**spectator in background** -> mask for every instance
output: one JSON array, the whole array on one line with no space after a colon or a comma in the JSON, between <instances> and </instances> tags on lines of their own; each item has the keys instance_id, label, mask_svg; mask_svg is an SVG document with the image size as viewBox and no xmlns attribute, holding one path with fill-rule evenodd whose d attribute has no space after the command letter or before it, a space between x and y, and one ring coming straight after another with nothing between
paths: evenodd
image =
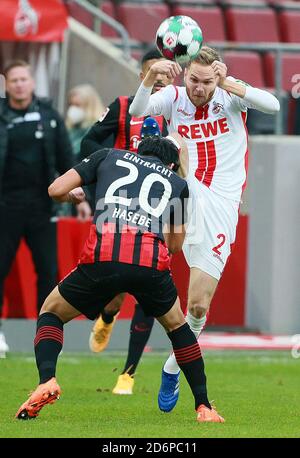
<instances>
[{"instance_id":1,"label":"spectator in background","mask_svg":"<svg viewBox=\"0 0 300 458\"><path fill-rule=\"evenodd\" d=\"M73 150L74 163L80 162L83 158L80 152L81 143L82 139L89 129L99 118L105 109L105 108L97 92L94 87L88 84L80 84L70 89L67 99L68 101L68 106L65 120ZM91 214L90 204L83 202L76 207L76 208L67 202L60 205L59 215L62 216L72 215L74 216L78 215L79 220L83 221L88 220ZM93 202L93 187L87 190L85 187L86 196L89 202Z\"/></svg>"},{"instance_id":2,"label":"spectator in background","mask_svg":"<svg viewBox=\"0 0 300 458\"><path fill-rule=\"evenodd\" d=\"M90 84L81 84L70 89L68 96L68 107L65 121L73 148L73 152L75 156L75 163L79 162L83 159L80 156L80 147L82 139L92 125L99 119L100 115L104 112L105 108L96 90Z\"/></svg>"},{"instance_id":3,"label":"spectator in background","mask_svg":"<svg viewBox=\"0 0 300 458\"><path fill-rule=\"evenodd\" d=\"M37 275L37 306L38 312L44 301L57 282L56 235L56 229L54 224L50 222L52 204L47 191L49 185L57 175L65 173L73 165L72 149L64 122L49 101L36 97L34 93L34 81L29 64L22 60L15 60L7 65L4 72L6 83L7 99L0 99L0 261L0 319L3 302L3 286L17 251L21 239L23 236L31 252ZM5 341L2 333L2 343Z\"/></svg>"}]
</instances>

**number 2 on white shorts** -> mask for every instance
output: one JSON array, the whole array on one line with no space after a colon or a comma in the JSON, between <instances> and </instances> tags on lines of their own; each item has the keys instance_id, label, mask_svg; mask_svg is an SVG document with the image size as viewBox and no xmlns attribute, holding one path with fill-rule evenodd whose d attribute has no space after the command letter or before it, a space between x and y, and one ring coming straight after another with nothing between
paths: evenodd
<instances>
[{"instance_id":1,"label":"number 2 on white shorts","mask_svg":"<svg viewBox=\"0 0 300 458\"><path fill-rule=\"evenodd\" d=\"M221 255L221 253L220 248L224 245L226 238L224 234L221 233L217 235L217 238L221 240L221 242L219 244L212 248L212 249L216 254Z\"/></svg>"}]
</instances>

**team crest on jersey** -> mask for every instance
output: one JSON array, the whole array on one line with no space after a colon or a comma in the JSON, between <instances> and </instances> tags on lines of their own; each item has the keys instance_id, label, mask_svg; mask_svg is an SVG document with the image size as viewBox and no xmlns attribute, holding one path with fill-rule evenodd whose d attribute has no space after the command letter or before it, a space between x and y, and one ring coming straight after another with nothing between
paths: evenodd
<instances>
[{"instance_id":1,"label":"team crest on jersey","mask_svg":"<svg viewBox=\"0 0 300 458\"><path fill-rule=\"evenodd\" d=\"M136 151L137 151L138 147L141 142L141 139L139 135L134 135L130 137L130 140L131 150Z\"/></svg>"},{"instance_id":2,"label":"team crest on jersey","mask_svg":"<svg viewBox=\"0 0 300 458\"><path fill-rule=\"evenodd\" d=\"M213 102L214 106L212 110L212 111L214 114L218 114L224 107L222 104L215 102Z\"/></svg>"}]
</instances>

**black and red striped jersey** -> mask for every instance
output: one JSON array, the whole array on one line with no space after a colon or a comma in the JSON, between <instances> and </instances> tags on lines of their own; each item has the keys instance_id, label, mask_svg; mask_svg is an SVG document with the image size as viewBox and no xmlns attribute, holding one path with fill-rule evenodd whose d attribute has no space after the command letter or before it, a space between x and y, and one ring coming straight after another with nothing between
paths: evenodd
<instances>
[{"instance_id":1,"label":"black and red striped jersey","mask_svg":"<svg viewBox=\"0 0 300 458\"><path fill-rule=\"evenodd\" d=\"M169 268L170 261L168 249L164 240L163 227L167 223L179 226L186 222L186 207L189 194L186 182L154 156L139 156L129 151L106 148L98 151L86 158L74 168L82 178L83 185L96 184L96 197L94 217L90 232L80 259L80 263L90 263L100 261L116 261L164 270Z\"/></svg>"},{"instance_id":2,"label":"black and red striped jersey","mask_svg":"<svg viewBox=\"0 0 300 458\"><path fill-rule=\"evenodd\" d=\"M129 114L129 109L134 97L120 96L115 99L108 107L101 117L90 129L84 137L81 144L81 150L80 157L82 158L102 148L108 147L112 147L120 149L124 149L136 152L141 139L140 133L145 117L134 117ZM163 136L168 136L168 131L166 122L162 116L155 116Z\"/></svg>"}]
</instances>

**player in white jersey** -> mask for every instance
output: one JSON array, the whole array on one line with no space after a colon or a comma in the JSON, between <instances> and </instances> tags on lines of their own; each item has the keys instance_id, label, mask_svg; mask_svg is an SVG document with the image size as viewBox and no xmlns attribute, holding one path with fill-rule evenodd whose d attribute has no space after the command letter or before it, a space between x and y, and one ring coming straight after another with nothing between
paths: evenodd
<instances>
[{"instance_id":1,"label":"player in white jersey","mask_svg":"<svg viewBox=\"0 0 300 458\"><path fill-rule=\"evenodd\" d=\"M188 308L186 319L197 338L205 324L207 312L230 252L230 247L234 243L241 195L246 181L248 148L246 122L247 108L253 108L273 115L280 109L279 101L270 93L250 86L232 77L227 77L227 67L214 49L204 46L197 58L190 62L184 73L185 87L168 86L155 94L151 95L156 73L164 73L171 78L178 76L182 70L178 63L166 60L157 62L151 67L139 88L130 109L130 114L135 116L150 115L163 115L167 121L171 131L177 131L186 141L189 154L189 172L187 180L192 194L201 198L204 221L199 227L198 234L187 235L183 249L185 257L190 268L190 281L188 295ZM172 410L177 401L179 392L179 367L172 353L163 367L162 382L158 399L160 409L167 412Z\"/></svg>"}]
</instances>

